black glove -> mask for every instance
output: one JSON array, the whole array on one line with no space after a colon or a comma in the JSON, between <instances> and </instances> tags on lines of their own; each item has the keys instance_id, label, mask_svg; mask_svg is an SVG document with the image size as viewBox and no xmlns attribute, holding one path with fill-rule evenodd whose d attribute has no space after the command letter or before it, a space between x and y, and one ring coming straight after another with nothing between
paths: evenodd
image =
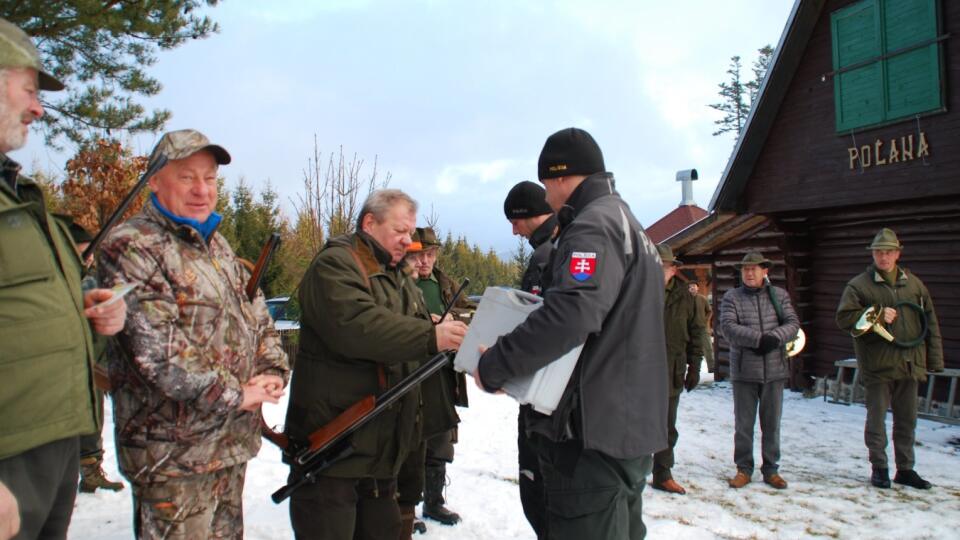
<instances>
[{"instance_id":1,"label":"black glove","mask_svg":"<svg viewBox=\"0 0 960 540\"><path fill-rule=\"evenodd\" d=\"M764 334L761 338L758 347L753 350L760 355L764 355L778 348L780 344L779 338L771 334Z\"/></svg>"},{"instance_id":2,"label":"black glove","mask_svg":"<svg viewBox=\"0 0 960 540\"><path fill-rule=\"evenodd\" d=\"M695 369L693 365L688 365L686 375L684 382L684 387L688 393L691 391L699 384L700 378L699 370Z\"/></svg>"}]
</instances>

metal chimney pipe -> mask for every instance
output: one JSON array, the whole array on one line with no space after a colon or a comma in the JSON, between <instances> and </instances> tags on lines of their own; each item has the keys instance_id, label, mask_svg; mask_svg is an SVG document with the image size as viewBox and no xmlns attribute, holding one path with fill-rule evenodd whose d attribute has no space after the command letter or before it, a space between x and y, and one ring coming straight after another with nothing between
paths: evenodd
<instances>
[{"instance_id":1,"label":"metal chimney pipe","mask_svg":"<svg viewBox=\"0 0 960 540\"><path fill-rule=\"evenodd\" d=\"M681 182L682 184L682 199L679 206L692 206L696 204L693 199L692 182L698 179L698 174L696 169L680 170L676 174L676 181Z\"/></svg>"}]
</instances>

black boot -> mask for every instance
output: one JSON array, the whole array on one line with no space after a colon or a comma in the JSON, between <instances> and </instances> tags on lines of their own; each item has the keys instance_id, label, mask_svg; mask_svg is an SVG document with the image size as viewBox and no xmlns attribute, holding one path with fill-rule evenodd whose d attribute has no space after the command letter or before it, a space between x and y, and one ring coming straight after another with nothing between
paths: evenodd
<instances>
[{"instance_id":1,"label":"black boot","mask_svg":"<svg viewBox=\"0 0 960 540\"><path fill-rule=\"evenodd\" d=\"M438 466L434 465L427 465L425 472L424 498L423 509L423 516L447 525L455 525L461 520L460 516L444 507L445 501L443 495L446 475L445 472L445 463Z\"/></svg>"},{"instance_id":2,"label":"black boot","mask_svg":"<svg viewBox=\"0 0 960 540\"><path fill-rule=\"evenodd\" d=\"M871 478L871 484L876 487L881 488L890 488L891 486L888 470L887 468L873 468Z\"/></svg>"},{"instance_id":3,"label":"black boot","mask_svg":"<svg viewBox=\"0 0 960 540\"><path fill-rule=\"evenodd\" d=\"M898 470L894 478L893 482L900 484L923 490L929 489L932 487L931 483L922 478L913 470L903 470L905 471Z\"/></svg>"}]
</instances>

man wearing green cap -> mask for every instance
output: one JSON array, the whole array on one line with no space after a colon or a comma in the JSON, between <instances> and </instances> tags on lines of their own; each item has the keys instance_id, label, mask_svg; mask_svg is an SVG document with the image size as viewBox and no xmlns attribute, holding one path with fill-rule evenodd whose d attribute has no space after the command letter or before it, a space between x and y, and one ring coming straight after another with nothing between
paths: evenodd
<instances>
[{"instance_id":1,"label":"man wearing green cap","mask_svg":"<svg viewBox=\"0 0 960 540\"><path fill-rule=\"evenodd\" d=\"M30 124L42 116L43 109L38 99L38 90L61 90L64 85L43 71L38 51L25 33L7 21L0 18L0 304L5 308L0 316L0 342L4 343L0 363L0 483L10 489L19 512L21 538L65 538L73 508L78 471L79 435L94 433L98 419L93 397L92 370L94 351L91 329L102 335L114 335L123 327L127 309L123 302L104 303L114 295L110 290L96 289L83 293L81 286L82 266L66 226L47 212L41 189L30 179L19 174L20 166L6 154L25 145Z\"/></svg>"},{"instance_id":2,"label":"man wearing green cap","mask_svg":"<svg viewBox=\"0 0 960 540\"><path fill-rule=\"evenodd\" d=\"M893 482L920 489L929 489L932 485L915 472L914 444L918 402L918 383L926 380L926 371L936 372L944 370L943 352L940 330L929 291L916 275L897 265L903 248L893 230L884 227L876 235L870 246L874 263L846 284L836 315L837 324L843 330L852 332L867 309L881 312L880 319L896 340L892 343L872 331L854 337L854 348L866 395L867 414L864 437L872 467L871 484L877 488L890 488L887 457L886 410L892 408L894 451L897 470Z\"/></svg>"},{"instance_id":3,"label":"man wearing green cap","mask_svg":"<svg viewBox=\"0 0 960 540\"><path fill-rule=\"evenodd\" d=\"M288 376L287 360L261 291L251 301L244 291L250 275L217 229L221 217L215 213L218 166L231 162L230 154L198 131L186 129L164 134L151 154L150 165L166 158L166 163L149 181L151 197L139 213L109 233L97 254L98 271L103 285L132 284L130 316L119 340L123 355L110 361L117 453L121 471L131 483L134 502L134 525L137 538L239 538L243 536L242 495L246 464L260 450L260 410L262 403L278 403Z\"/></svg>"},{"instance_id":4,"label":"man wearing green cap","mask_svg":"<svg viewBox=\"0 0 960 540\"><path fill-rule=\"evenodd\" d=\"M459 419L455 406L468 407L467 390L465 374L455 371L450 364L420 385L423 398L423 421L422 436L424 443L418 452L412 452L398 475L398 500L403 521L403 531L412 532L415 505L423 498L423 516L447 525L455 525L461 520L459 514L446 508L444 494L447 464L453 461ZM427 309L435 321L452 301L459 286L436 265L441 245L432 227L417 227L411 238L412 242L407 251L406 261L418 289L422 292ZM462 295L451 310L454 318L467 322L475 306Z\"/></svg>"},{"instance_id":5,"label":"man wearing green cap","mask_svg":"<svg viewBox=\"0 0 960 540\"><path fill-rule=\"evenodd\" d=\"M780 447L780 426L784 385L789 373L785 344L794 338L800 329L799 321L786 290L769 284L767 277L772 262L758 252L748 252L739 264L742 285L726 292L722 300L720 311L720 326L730 349L729 360L729 373L733 388L735 424L735 443L734 456L737 472L728 482L731 488L739 489L750 483L754 467L753 446L755 421L759 413L762 436L762 459L761 472L765 483L777 489L786 489L787 483L779 473Z\"/></svg>"},{"instance_id":6,"label":"man wearing green cap","mask_svg":"<svg viewBox=\"0 0 960 540\"><path fill-rule=\"evenodd\" d=\"M665 291L664 304L664 323L667 350L669 399L668 410L668 435L669 447L654 454L652 488L681 495L686 493L686 489L672 478L671 470L674 464L674 451L679 435L676 426L679 397L683 390L692 391L699 382L705 325L698 312L695 299L676 276L681 262L676 259L670 246L666 244L656 246L660 255L664 276Z\"/></svg>"}]
</instances>

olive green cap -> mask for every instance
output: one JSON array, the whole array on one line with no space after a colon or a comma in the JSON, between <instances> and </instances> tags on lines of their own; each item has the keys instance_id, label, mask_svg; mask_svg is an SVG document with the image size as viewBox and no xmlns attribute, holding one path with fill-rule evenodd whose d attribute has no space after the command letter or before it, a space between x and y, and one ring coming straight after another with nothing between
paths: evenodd
<instances>
[{"instance_id":1,"label":"olive green cap","mask_svg":"<svg viewBox=\"0 0 960 540\"><path fill-rule=\"evenodd\" d=\"M198 131L191 129L185 129L165 133L152 151L149 161L150 166L163 156L170 160L176 160L186 158L201 150L207 150L211 152L219 165L229 164L231 160L230 154L221 146L211 143L207 137Z\"/></svg>"},{"instance_id":2,"label":"olive green cap","mask_svg":"<svg viewBox=\"0 0 960 540\"><path fill-rule=\"evenodd\" d=\"M747 253L740 262L736 266L741 269L743 266L756 265L765 268L769 268L773 265L772 261L763 256L760 252L753 251Z\"/></svg>"},{"instance_id":3,"label":"olive green cap","mask_svg":"<svg viewBox=\"0 0 960 540\"><path fill-rule=\"evenodd\" d=\"M657 245L657 249L662 262L667 263L671 263L675 266L679 266L683 264L682 262L675 257L671 247L668 244L662 243Z\"/></svg>"},{"instance_id":4,"label":"olive green cap","mask_svg":"<svg viewBox=\"0 0 960 540\"><path fill-rule=\"evenodd\" d=\"M411 235L412 244L407 249L407 253L416 253L432 247L439 247L441 246L433 229L429 227L417 227Z\"/></svg>"},{"instance_id":5,"label":"olive green cap","mask_svg":"<svg viewBox=\"0 0 960 540\"><path fill-rule=\"evenodd\" d=\"M0 68L31 68L37 71L40 90L56 91L63 90L65 85L43 70L39 52L29 36L21 29L5 19L0 18Z\"/></svg>"},{"instance_id":6,"label":"olive green cap","mask_svg":"<svg viewBox=\"0 0 960 540\"><path fill-rule=\"evenodd\" d=\"M875 236L871 245L866 249L871 250L898 250L902 249L902 245L899 241L895 232L888 228L883 228Z\"/></svg>"}]
</instances>

